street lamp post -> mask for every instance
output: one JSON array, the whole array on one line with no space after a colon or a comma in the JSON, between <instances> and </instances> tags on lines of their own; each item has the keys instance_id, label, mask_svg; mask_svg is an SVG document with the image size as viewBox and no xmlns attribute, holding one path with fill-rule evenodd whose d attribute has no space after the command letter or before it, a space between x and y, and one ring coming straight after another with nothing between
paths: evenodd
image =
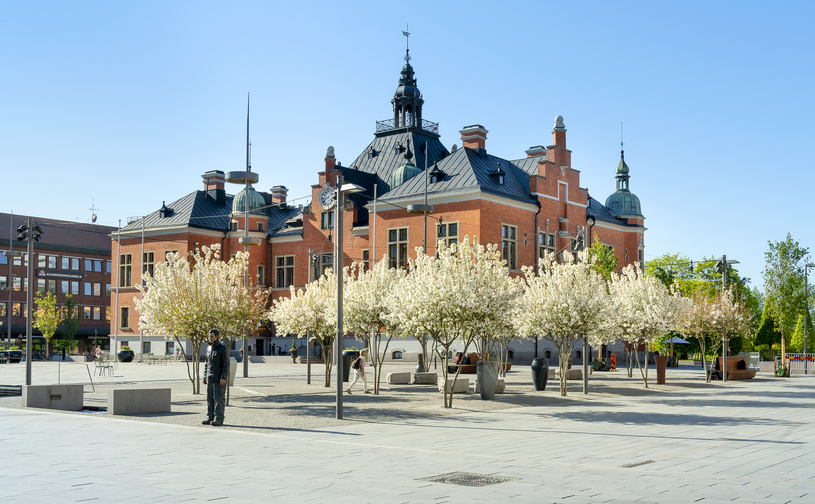
<instances>
[{"instance_id":1,"label":"street lamp post","mask_svg":"<svg viewBox=\"0 0 815 504\"><path fill-rule=\"evenodd\" d=\"M808 374L807 358L808 348L807 344L808 342L808 317L809 313L808 308L808 267L815 267L815 264L811 263L807 263L805 266L805 302L804 325L804 346L803 350L804 358L804 375Z\"/></svg>"},{"instance_id":2,"label":"street lamp post","mask_svg":"<svg viewBox=\"0 0 815 504\"><path fill-rule=\"evenodd\" d=\"M723 255L721 259L716 265L718 270L722 272L722 291L726 291L727 273L727 266L731 264L737 264L740 262L736 260L727 260L726 255ZM723 382L727 382L727 367L728 339L726 335L723 339L722 350L723 354L722 359L723 359L722 366L722 378Z\"/></svg>"},{"instance_id":3,"label":"street lamp post","mask_svg":"<svg viewBox=\"0 0 815 504\"><path fill-rule=\"evenodd\" d=\"M343 230L344 194L361 192L365 189L355 184L343 184L343 175L337 175L336 188L337 194L335 200L335 245L333 265L337 280L337 330L334 347L336 374L336 419L343 419L343 397L342 342L344 334L343 323L343 296L344 292L343 275Z\"/></svg>"},{"instance_id":4,"label":"street lamp post","mask_svg":"<svg viewBox=\"0 0 815 504\"><path fill-rule=\"evenodd\" d=\"M33 290L34 289L33 280L33 245L34 241L39 241L43 231L41 227L29 216L26 224L21 225L18 229L19 236L17 238L18 241L27 241L27 291L26 344L26 385L31 385L31 364L33 353L32 344Z\"/></svg>"}]
</instances>

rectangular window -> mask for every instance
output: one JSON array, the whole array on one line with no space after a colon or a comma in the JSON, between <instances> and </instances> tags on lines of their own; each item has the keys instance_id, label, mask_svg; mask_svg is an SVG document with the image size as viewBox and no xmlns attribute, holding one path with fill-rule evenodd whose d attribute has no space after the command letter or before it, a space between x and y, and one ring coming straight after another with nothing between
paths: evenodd
<instances>
[{"instance_id":1,"label":"rectangular window","mask_svg":"<svg viewBox=\"0 0 815 504\"><path fill-rule=\"evenodd\" d=\"M328 268L333 268L333 253L328 253L326 254L317 254L314 259L313 268L313 275L314 279L316 279L323 275Z\"/></svg>"},{"instance_id":2,"label":"rectangular window","mask_svg":"<svg viewBox=\"0 0 815 504\"><path fill-rule=\"evenodd\" d=\"M165 250L163 256L165 263L169 263L168 258L167 260L167 255L173 253L173 254L177 254L179 252L176 250Z\"/></svg>"},{"instance_id":3,"label":"rectangular window","mask_svg":"<svg viewBox=\"0 0 815 504\"><path fill-rule=\"evenodd\" d=\"M70 258L68 257L62 257L61 264L61 269L66 270L70 269Z\"/></svg>"},{"instance_id":4,"label":"rectangular window","mask_svg":"<svg viewBox=\"0 0 815 504\"><path fill-rule=\"evenodd\" d=\"M5 275L0 275L0 288L5 288L7 285L8 277Z\"/></svg>"},{"instance_id":5,"label":"rectangular window","mask_svg":"<svg viewBox=\"0 0 815 504\"><path fill-rule=\"evenodd\" d=\"M71 270L79 271L80 269L80 259L78 258L71 258Z\"/></svg>"},{"instance_id":6,"label":"rectangular window","mask_svg":"<svg viewBox=\"0 0 815 504\"><path fill-rule=\"evenodd\" d=\"M326 212L321 212L321 229L331 229L334 227L333 224L334 212L330 211Z\"/></svg>"},{"instance_id":7,"label":"rectangular window","mask_svg":"<svg viewBox=\"0 0 815 504\"><path fill-rule=\"evenodd\" d=\"M265 270L264 266L260 265L258 266L257 267L257 281L258 285L265 285Z\"/></svg>"},{"instance_id":8,"label":"rectangular window","mask_svg":"<svg viewBox=\"0 0 815 504\"><path fill-rule=\"evenodd\" d=\"M28 262L27 251L20 256L15 256L13 260L13 265L16 266L28 266Z\"/></svg>"},{"instance_id":9,"label":"rectangular window","mask_svg":"<svg viewBox=\"0 0 815 504\"><path fill-rule=\"evenodd\" d=\"M174 353L174 342L170 341L165 343L165 355L173 355Z\"/></svg>"},{"instance_id":10,"label":"rectangular window","mask_svg":"<svg viewBox=\"0 0 815 504\"><path fill-rule=\"evenodd\" d=\"M233 232L238 230L238 222L236 221L231 221L230 226L230 231L234 231Z\"/></svg>"},{"instance_id":11,"label":"rectangular window","mask_svg":"<svg viewBox=\"0 0 815 504\"><path fill-rule=\"evenodd\" d=\"M448 247L458 242L458 222L445 223L437 224L437 241L436 239L437 247L440 243L444 243Z\"/></svg>"},{"instance_id":12,"label":"rectangular window","mask_svg":"<svg viewBox=\"0 0 815 504\"><path fill-rule=\"evenodd\" d=\"M3 302L0 302L0 317L4 317L3 318L7 317L7 304L4 300Z\"/></svg>"},{"instance_id":13,"label":"rectangular window","mask_svg":"<svg viewBox=\"0 0 815 504\"><path fill-rule=\"evenodd\" d=\"M129 326L129 307L121 307L120 312L120 317L119 324L120 328L128 328Z\"/></svg>"},{"instance_id":14,"label":"rectangular window","mask_svg":"<svg viewBox=\"0 0 815 504\"><path fill-rule=\"evenodd\" d=\"M1 250L0 251L0 265L3 265L8 264L8 257L3 253L7 251Z\"/></svg>"},{"instance_id":15,"label":"rectangular window","mask_svg":"<svg viewBox=\"0 0 815 504\"><path fill-rule=\"evenodd\" d=\"M42 278L42 279L38 278L37 281L37 292L43 293L46 292L46 279Z\"/></svg>"},{"instance_id":16,"label":"rectangular window","mask_svg":"<svg viewBox=\"0 0 815 504\"><path fill-rule=\"evenodd\" d=\"M93 271L96 272L102 272L102 260L94 260L93 263Z\"/></svg>"},{"instance_id":17,"label":"rectangular window","mask_svg":"<svg viewBox=\"0 0 815 504\"><path fill-rule=\"evenodd\" d=\"M143 252L142 270L142 274L143 278L146 275L152 277L154 272L154 252Z\"/></svg>"},{"instance_id":18,"label":"rectangular window","mask_svg":"<svg viewBox=\"0 0 815 504\"><path fill-rule=\"evenodd\" d=\"M369 250L366 249L362 251L361 271L366 271L370 269L370 255Z\"/></svg>"},{"instance_id":19,"label":"rectangular window","mask_svg":"<svg viewBox=\"0 0 815 504\"><path fill-rule=\"evenodd\" d=\"M92 284L89 282L85 282L84 285L84 295L87 296L91 296L92 294Z\"/></svg>"},{"instance_id":20,"label":"rectangular window","mask_svg":"<svg viewBox=\"0 0 815 504\"><path fill-rule=\"evenodd\" d=\"M100 283L94 283L93 286L93 295L96 296L101 296L101 288L102 284Z\"/></svg>"},{"instance_id":21,"label":"rectangular window","mask_svg":"<svg viewBox=\"0 0 815 504\"><path fill-rule=\"evenodd\" d=\"M547 252L553 254L556 252L555 235L551 233L540 233L538 236L538 240L539 250L538 257L543 258Z\"/></svg>"},{"instance_id":22,"label":"rectangular window","mask_svg":"<svg viewBox=\"0 0 815 504\"><path fill-rule=\"evenodd\" d=\"M107 283L105 285L105 294L106 296L110 296L111 290L111 284Z\"/></svg>"},{"instance_id":23,"label":"rectangular window","mask_svg":"<svg viewBox=\"0 0 815 504\"><path fill-rule=\"evenodd\" d=\"M87 306L83 307L83 318L86 320L91 320L92 316L92 309L90 306Z\"/></svg>"},{"instance_id":24,"label":"rectangular window","mask_svg":"<svg viewBox=\"0 0 815 504\"><path fill-rule=\"evenodd\" d=\"M68 281L61 281L61 293L64 294L70 294L70 282Z\"/></svg>"},{"instance_id":25,"label":"rectangular window","mask_svg":"<svg viewBox=\"0 0 815 504\"><path fill-rule=\"evenodd\" d=\"M26 303L18 303L14 302L12 306L12 316L15 317L25 318L27 315L27 307Z\"/></svg>"},{"instance_id":26,"label":"rectangular window","mask_svg":"<svg viewBox=\"0 0 815 504\"><path fill-rule=\"evenodd\" d=\"M27 292L27 278L15 277L13 279L13 290L18 292L22 291L23 292Z\"/></svg>"},{"instance_id":27,"label":"rectangular window","mask_svg":"<svg viewBox=\"0 0 815 504\"><path fill-rule=\"evenodd\" d=\"M56 283L58 282L55 280L48 280L48 292L53 293L51 294L56 294L57 292Z\"/></svg>"},{"instance_id":28,"label":"rectangular window","mask_svg":"<svg viewBox=\"0 0 815 504\"><path fill-rule=\"evenodd\" d=\"M400 228L396 229L388 229L388 253L390 257L390 267L393 268L403 269L407 267L408 249L408 228Z\"/></svg>"},{"instance_id":29,"label":"rectangular window","mask_svg":"<svg viewBox=\"0 0 815 504\"><path fill-rule=\"evenodd\" d=\"M276 288L285 288L294 285L294 255L290 256L284 256L276 257ZM321 272L325 270L320 270Z\"/></svg>"},{"instance_id":30,"label":"rectangular window","mask_svg":"<svg viewBox=\"0 0 815 504\"><path fill-rule=\"evenodd\" d=\"M101 307L95 306L97 307L92 307L93 319L97 321L101 320L101 311L102 311Z\"/></svg>"},{"instance_id":31,"label":"rectangular window","mask_svg":"<svg viewBox=\"0 0 815 504\"><path fill-rule=\"evenodd\" d=\"M110 260L106 260L106 273L109 274L112 272L112 263Z\"/></svg>"},{"instance_id":32,"label":"rectangular window","mask_svg":"<svg viewBox=\"0 0 815 504\"><path fill-rule=\"evenodd\" d=\"M517 269L517 227L509 225L502 225L502 257L507 263L508 268L512 270Z\"/></svg>"},{"instance_id":33,"label":"rectangular window","mask_svg":"<svg viewBox=\"0 0 815 504\"><path fill-rule=\"evenodd\" d=\"M80 286L78 281L72 281L71 284L71 295L76 296L78 296L80 292Z\"/></svg>"},{"instance_id":34,"label":"rectangular window","mask_svg":"<svg viewBox=\"0 0 815 504\"><path fill-rule=\"evenodd\" d=\"M38 254L38 268L44 268L55 269L57 268L58 256L52 255Z\"/></svg>"},{"instance_id":35,"label":"rectangular window","mask_svg":"<svg viewBox=\"0 0 815 504\"><path fill-rule=\"evenodd\" d=\"M260 231L264 231L264 223L260 221L258 222L257 223L257 230Z\"/></svg>"},{"instance_id":36,"label":"rectangular window","mask_svg":"<svg viewBox=\"0 0 815 504\"><path fill-rule=\"evenodd\" d=\"M130 287L132 284L131 280L132 268L132 258L131 254L120 254L119 263L119 287Z\"/></svg>"},{"instance_id":37,"label":"rectangular window","mask_svg":"<svg viewBox=\"0 0 815 504\"><path fill-rule=\"evenodd\" d=\"M151 342L143 342L143 353L146 354L152 353L151 352Z\"/></svg>"},{"instance_id":38,"label":"rectangular window","mask_svg":"<svg viewBox=\"0 0 815 504\"><path fill-rule=\"evenodd\" d=\"M90 259L85 259L84 262L84 267L86 272L90 272L93 271L93 261Z\"/></svg>"}]
</instances>

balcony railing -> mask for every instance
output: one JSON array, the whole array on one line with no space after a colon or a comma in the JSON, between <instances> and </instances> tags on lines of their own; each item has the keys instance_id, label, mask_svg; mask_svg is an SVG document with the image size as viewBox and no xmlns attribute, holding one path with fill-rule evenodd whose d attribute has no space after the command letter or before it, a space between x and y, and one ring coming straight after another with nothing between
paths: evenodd
<instances>
[{"instance_id":1,"label":"balcony railing","mask_svg":"<svg viewBox=\"0 0 815 504\"><path fill-rule=\"evenodd\" d=\"M395 123L394 119L387 119L389 120L376 121L376 133L396 129ZM439 133L438 123L422 119L419 128L426 131L436 134L440 134Z\"/></svg>"}]
</instances>

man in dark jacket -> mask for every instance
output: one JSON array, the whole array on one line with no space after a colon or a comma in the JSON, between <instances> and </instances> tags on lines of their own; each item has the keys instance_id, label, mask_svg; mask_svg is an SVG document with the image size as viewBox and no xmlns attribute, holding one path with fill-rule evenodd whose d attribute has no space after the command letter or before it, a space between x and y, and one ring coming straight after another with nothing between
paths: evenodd
<instances>
[{"instance_id":1,"label":"man in dark jacket","mask_svg":"<svg viewBox=\"0 0 815 504\"><path fill-rule=\"evenodd\" d=\"M230 362L227 347L219 341L219 333L218 329L212 329L209 334L209 344L206 357L204 377L204 383L207 387L207 419L201 423L205 425L219 426L223 424L225 404L225 394Z\"/></svg>"}]
</instances>

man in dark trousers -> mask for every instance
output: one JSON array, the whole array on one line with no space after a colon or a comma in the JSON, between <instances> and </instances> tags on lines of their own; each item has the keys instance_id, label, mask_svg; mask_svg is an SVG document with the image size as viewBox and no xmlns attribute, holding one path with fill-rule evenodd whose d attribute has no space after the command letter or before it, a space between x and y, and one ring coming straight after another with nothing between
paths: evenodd
<instances>
[{"instance_id":1,"label":"man in dark trousers","mask_svg":"<svg viewBox=\"0 0 815 504\"><path fill-rule=\"evenodd\" d=\"M221 426L224 420L225 394L230 365L227 347L219 341L219 329L212 329L209 333L209 344L206 357L204 377L204 383L207 387L207 419L201 423L205 425Z\"/></svg>"}]
</instances>

